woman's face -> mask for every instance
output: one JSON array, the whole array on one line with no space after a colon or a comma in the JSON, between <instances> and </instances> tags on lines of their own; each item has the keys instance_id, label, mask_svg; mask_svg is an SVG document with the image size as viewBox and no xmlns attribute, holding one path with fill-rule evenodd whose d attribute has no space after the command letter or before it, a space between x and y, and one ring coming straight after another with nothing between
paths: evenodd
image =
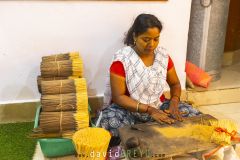
<instances>
[{"instance_id":1,"label":"woman's face","mask_svg":"<svg viewBox=\"0 0 240 160\"><path fill-rule=\"evenodd\" d=\"M154 53L155 48L158 46L160 34L160 30L156 27L152 27L154 28L148 28L147 31L139 35L134 37L135 43L136 41L136 46L135 46L137 50L140 54L150 54Z\"/></svg>"}]
</instances>

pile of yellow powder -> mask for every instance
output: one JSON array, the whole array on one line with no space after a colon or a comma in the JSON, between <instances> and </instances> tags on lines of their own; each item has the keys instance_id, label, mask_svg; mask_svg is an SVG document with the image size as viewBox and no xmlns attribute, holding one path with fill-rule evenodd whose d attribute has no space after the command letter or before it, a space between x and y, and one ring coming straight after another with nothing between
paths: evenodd
<instances>
[{"instance_id":1,"label":"pile of yellow powder","mask_svg":"<svg viewBox=\"0 0 240 160\"><path fill-rule=\"evenodd\" d=\"M154 130L160 133L164 136L168 138L182 138L180 137L192 138L203 141L208 142L213 142L217 144L226 145L231 143L231 136L228 134L224 132L219 132L215 131L215 128L220 127L225 129L230 133L233 131L237 131L237 128L236 123L230 120L220 120L216 121L210 121L211 126L199 124L186 124L185 126L181 127L171 127L173 126L162 128L154 128Z\"/></svg>"},{"instance_id":2,"label":"pile of yellow powder","mask_svg":"<svg viewBox=\"0 0 240 160\"><path fill-rule=\"evenodd\" d=\"M213 133L214 129L212 126L203 125L199 124L188 124L183 127L179 128L173 127L157 128L153 128L158 132L159 132L164 136L168 138L180 138L182 137L193 138L204 141L210 141L212 133Z\"/></svg>"}]
</instances>

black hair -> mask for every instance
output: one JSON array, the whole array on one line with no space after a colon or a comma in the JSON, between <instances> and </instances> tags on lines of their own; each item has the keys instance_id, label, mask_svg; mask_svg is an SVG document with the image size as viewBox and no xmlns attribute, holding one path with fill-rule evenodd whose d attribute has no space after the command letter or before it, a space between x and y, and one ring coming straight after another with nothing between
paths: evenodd
<instances>
[{"instance_id":1,"label":"black hair","mask_svg":"<svg viewBox=\"0 0 240 160\"><path fill-rule=\"evenodd\" d=\"M147 31L148 28L157 27L159 30L160 32L162 29L162 24L158 19L156 16L149 14L139 14L134 21L133 25L131 27L128 31L126 36L124 40L124 44L128 46L133 45L134 45L134 41L133 37L134 35L137 36Z\"/></svg>"}]
</instances>

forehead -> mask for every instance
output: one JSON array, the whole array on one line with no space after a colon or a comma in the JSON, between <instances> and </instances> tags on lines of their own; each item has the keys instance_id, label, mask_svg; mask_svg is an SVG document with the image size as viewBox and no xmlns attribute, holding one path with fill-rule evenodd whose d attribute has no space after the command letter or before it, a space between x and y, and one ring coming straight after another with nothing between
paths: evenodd
<instances>
[{"instance_id":1,"label":"forehead","mask_svg":"<svg viewBox=\"0 0 240 160\"><path fill-rule=\"evenodd\" d=\"M157 27L152 27L154 28L148 28L147 31L139 35L138 37L149 37L154 38L159 36L160 35L160 31L159 30Z\"/></svg>"}]
</instances>

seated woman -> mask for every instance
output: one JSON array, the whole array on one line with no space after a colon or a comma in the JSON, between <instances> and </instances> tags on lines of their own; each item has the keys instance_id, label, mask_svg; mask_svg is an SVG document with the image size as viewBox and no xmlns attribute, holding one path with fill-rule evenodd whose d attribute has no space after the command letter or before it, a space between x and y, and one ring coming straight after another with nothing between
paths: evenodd
<instances>
[{"instance_id":1,"label":"seated woman","mask_svg":"<svg viewBox=\"0 0 240 160\"><path fill-rule=\"evenodd\" d=\"M110 131L113 137L117 138L119 136L117 128L138 123L142 123L154 120L160 123L166 123L171 124L175 122L175 120L182 121L182 116L191 116L199 114L199 111L198 111L187 104L180 102L181 88L179 80L175 70L173 62L165 49L159 45L160 34L162 29L162 24L154 15L148 14L140 14L135 20L128 32L124 41L125 46L114 54L104 96L104 105L100 122L100 126ZM171 96L170 100L165 99L163 92L166 81L170 87ZM182 111L184 114L180 115Z\"/></svg>"}]
</instances>

